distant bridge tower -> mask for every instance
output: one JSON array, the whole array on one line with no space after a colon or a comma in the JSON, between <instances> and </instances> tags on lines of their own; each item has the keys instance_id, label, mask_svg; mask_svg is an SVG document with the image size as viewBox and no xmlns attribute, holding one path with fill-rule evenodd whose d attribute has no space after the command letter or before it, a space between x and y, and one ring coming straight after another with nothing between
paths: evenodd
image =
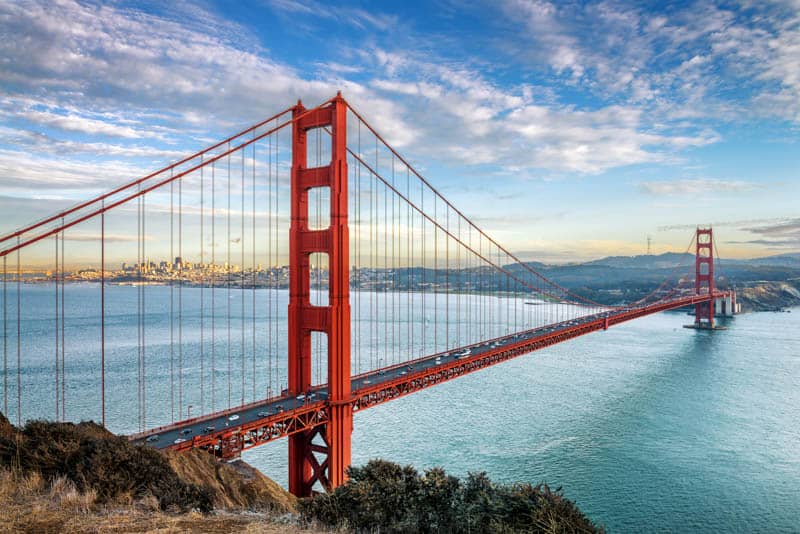
<instances>
[{"instance_id":1,"label":"distant bridge tower","mask_svg":"<svg viewBox=\"0 0 800 534\"><path fill-rule=\"evenodd\" d=\"M695 286L696 294L700 295L707 294L713 294L715 290L714 281L713 240L712 228L698 228L696 232L696 265ZM695 304L695 327L713 329L714 321L715 303L713 299L707 302Z\"/></svg>"},{"instance_id":2,"label":"distant bridge tower","mask_svg":"<svg viewBox=\"0 0 800 534\"><path fill-rule=\"evenodd\" d=\"M288 390L294 395L306 392L312 385L311 332L320 332L327 335L329 404L328 409L328 422L313 429L289 436L289 491L298 496L308 496L317 481L326 489L335 488L344 482L345 472L351 461L352 408L350 402L351 389L350 348L349 257L346 124L347 106L340 94L328 105L308 113L299 101L294 110L291 185L290 264L290 293L288 313ZM310 254L323 253L328 255L329 275L329 297L327 306L313 306L310 301ZM310 129L329 127L332 139L330 165L313 168L307 168L307 134ZM309 230L308 205L309 189L330 188L330 227L323 229Z\"/></svg>"}]
</instances>

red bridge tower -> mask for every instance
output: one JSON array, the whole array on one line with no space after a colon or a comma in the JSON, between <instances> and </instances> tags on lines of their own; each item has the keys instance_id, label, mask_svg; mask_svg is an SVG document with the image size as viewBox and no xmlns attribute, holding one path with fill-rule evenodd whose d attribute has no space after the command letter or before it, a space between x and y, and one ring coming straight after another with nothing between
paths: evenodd
<instances>
[{"instance_id":1,"label":"red bridge tower","mask_svg":"<svg viewBox=\"0 0 800 534\"><path fill-rule=\"evenodd\" d=\"M711 228L696 228L696 270L695 283L696 295L713 294L715 290L714 283L713 237ZM712 299L706 302L695 304L695 328L714 329L715 300Z\"/></svg>"},{"instance_id":2,"label":"red bridge tower","mask_svg":"<svg viewBox=\"0 0 800 534\"><path fill-rule=\"evenodd\" d=\"M290 273L290 292L288 312L288 392L295 394L306 392L311 386L311 332L327 334L329 403L328 423L289 437L289 491L298 496L309 496L316 481L328 490L344 483L345 472L351 461L352 408L350 402L350 346L349 255L346 124L347 105L339 93L328 105L308 113L299 101L294 110L291 182ZM329 300L327 306L313 306L310 301L310 254L323 253L328 255L329 275ZM310 129L328 127L332 138L331 162L328 166L307 168L307 134ZM330 187L330 225L327 229L309 230L308 201L309 189Z\"/></svg>"}]
</instances>

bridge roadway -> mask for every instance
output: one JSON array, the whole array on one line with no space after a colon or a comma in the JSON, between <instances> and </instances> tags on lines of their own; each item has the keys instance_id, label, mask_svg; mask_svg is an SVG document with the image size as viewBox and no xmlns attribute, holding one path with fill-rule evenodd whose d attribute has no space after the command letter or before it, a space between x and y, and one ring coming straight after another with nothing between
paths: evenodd
<instances>
[{"instance_id":1,"label":"bridge roadway","mask_svg":"<svg viewBox=\"0 0 800 534\"><path fill-rule=\"evenodd\" d=\"M545 347L650 314L683 307L710 300L711 295L689 295L643 307L619 308L513 334L354 376L351 381L353 409L358 411ZM241 451L327 422L327 385L314 387L302 395L284 395L231 409L190 419L130 436L132 443L149 445L159 449L170 448L181 450L192 448L204 448L223 458L235 458ZM724 296L723 292L715 292L714 297Z\"/></svg>"}]
</instances>

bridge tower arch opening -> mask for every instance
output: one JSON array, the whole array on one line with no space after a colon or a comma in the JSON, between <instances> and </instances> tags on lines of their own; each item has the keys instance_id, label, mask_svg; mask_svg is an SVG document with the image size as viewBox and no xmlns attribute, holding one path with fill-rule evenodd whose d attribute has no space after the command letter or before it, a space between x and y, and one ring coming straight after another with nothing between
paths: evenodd
<instances>
[{"instance_id":1,"label":"bridge tower arch opening","mask_svg":"<svg viewBox=\"0 0 800 534\"><path fill-rule=\"evenodd\" d=\"M311 332L319 332L327 336L329 404L326 423L289 437L289 491L298 496L309 496L317 483L327 490L341 485L345 480L345 472L351 461L352 407L351 402L349 268L349 255L346 122L347 108L345 100L339 94L327 105L308 113L299 100L293 111L292 143L290 252L290 291L288 311L288 392L298 395L307 392L312 385ZM321 253L328 256L329 277L327 306L313 305L310 298L310 255ZM308 132L317 128L327 128L331 135L331 162L327 165L308 168L307 140ZM329 227L313 230L309 224L309 191L317 188L328 188L330 201Z\"/></svg>"}]
</instances>

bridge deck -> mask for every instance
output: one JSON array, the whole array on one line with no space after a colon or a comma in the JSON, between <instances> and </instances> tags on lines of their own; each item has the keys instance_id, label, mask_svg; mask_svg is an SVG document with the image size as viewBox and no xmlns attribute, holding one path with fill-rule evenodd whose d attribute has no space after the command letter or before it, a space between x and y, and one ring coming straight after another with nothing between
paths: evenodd
<instances>
[{"instance_id":1,"label":"bridge deck","mask_svg":"<svg viewBox=\"0 0 800 534\"><path fill-rule=\"evenodd\" d=\"M577 337L647 315L709 301L712 295L691 295L648 306L618 309L525 331L414 360L406 363L368 372L353 377L351 402L355 411L362 410L515 357ZM323 385L312 389L307 396L286 395L152 429L129 437L135 443L145 444L158 448L172 448L178 450L201 448L212 450L220 457L233 457L243 450L314 427L328 420L327 386ZM724 293L714 293L715 299Z\"/></svg>"}]
</instances>

